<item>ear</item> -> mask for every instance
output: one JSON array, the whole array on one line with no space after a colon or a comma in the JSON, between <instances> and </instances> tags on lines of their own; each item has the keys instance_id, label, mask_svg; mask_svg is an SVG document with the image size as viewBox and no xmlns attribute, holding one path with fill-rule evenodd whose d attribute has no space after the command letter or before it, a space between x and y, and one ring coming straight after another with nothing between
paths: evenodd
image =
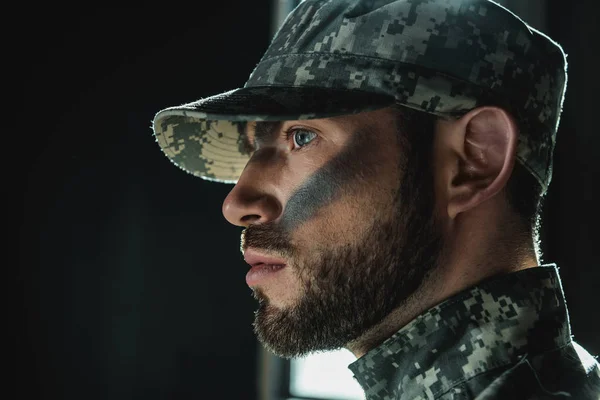
<instances>
[{"instance_id":1,"label":"ear","mask_svg":"<svg viewBox=\"0 0 600 400\"><path fill-rule=\"evenodd\" d=\"M437 164L443 169L441 185L446 203L448 216L453 219L459 214L474 208L499 193L505 186L511 174L515 162L518 131L515 122L507 112L497 107L480 107L471 111L458 120L441 127L441 130L451 131L438 135L439 144L437 148L442 150L435 156L442 156Z\"/></svg>"}]
</instances>

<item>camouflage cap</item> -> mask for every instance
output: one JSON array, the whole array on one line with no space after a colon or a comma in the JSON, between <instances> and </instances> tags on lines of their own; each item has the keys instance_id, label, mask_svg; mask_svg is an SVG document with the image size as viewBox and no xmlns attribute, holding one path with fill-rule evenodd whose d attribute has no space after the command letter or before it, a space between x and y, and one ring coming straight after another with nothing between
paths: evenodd
<instances>
[{"instance_id":1,"label":"camouflage cap","mask_svg":"<svg viewBox=\"0 0 600 400\"><path fill-rule=\"evenodd\" d=\"M245 121L292 120L328 117L365 111L398 104L444 117L455 117L491 100L506 104L518 119L522 128L517 149L517 158L546 189L552 175L552 155L567 82L566 57L561 47L547 36L531 27L507 9L488 0L304 0L289 14L256 67L243 87L190 103L165 109L156 114L153 125L156 140L173 163L191 174L210 180L228 183L236 182L250 157L244 138Z\"/></svg>"}]
</instances>

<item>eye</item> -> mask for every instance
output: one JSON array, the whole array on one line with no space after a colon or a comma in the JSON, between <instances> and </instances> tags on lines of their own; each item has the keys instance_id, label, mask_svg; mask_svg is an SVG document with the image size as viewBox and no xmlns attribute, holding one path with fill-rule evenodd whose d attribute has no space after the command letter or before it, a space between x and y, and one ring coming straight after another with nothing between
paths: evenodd
<instances>
[{"instance_id":1,"label":"eye","mask_svg":"<svg viewBox=\"0 0 600 400\"><path fill-rule=\"evenodd\" d=\"M309 130L301 128L290 129L287 134L289 139L291 137L294 143L294 148L301 148L307 145L314 140L317 136L317 134Z\"/></svg>"}]
</instances>

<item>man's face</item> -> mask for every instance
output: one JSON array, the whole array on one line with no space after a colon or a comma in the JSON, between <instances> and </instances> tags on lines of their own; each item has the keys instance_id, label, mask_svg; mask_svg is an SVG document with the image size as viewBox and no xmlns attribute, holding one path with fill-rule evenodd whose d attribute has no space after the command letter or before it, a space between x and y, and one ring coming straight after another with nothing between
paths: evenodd
<instances>
[{"instance_id":1,"label":"man's face","mask_svg":"<svg viewBox=\"0 0 600 400\"><path fill-rule=\"evenodd\" d=\"M242 247L247 257L252 252L281 259L286 265L282 268L253 267L246 279L259 303L254 325L257 335L266 348L283 357L301 356L313 351L337 349L356 339L414 294L425 277L436 265L441 249L441 234L436 230L431 179L427 160L414 156L400 137L397 111L393 107L375 111L327 119L254 123L248 125L248 139L256 149L238 182L223 203L223 215L233 224L246 227L242 237Z\"/></svg>"}]
</instances>

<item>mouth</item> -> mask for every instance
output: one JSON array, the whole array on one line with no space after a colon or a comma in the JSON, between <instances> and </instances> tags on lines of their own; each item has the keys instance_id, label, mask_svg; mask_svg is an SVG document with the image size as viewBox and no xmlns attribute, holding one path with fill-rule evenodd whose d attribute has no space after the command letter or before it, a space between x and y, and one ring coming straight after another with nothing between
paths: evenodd
<instances>
[{"instance_id":1,"label":"mouth","mask_svg":"<svg viewBox=\"0 0 600 400\"><path fill-rule=\"evenodd\" d=\"M244 252L244 259L251 267L246 276L246 281L249 287L257 286L273 276L287 265L284 259L278 258L262 254L252 249L249 249Z\"/></svg>"}]
</instances>

